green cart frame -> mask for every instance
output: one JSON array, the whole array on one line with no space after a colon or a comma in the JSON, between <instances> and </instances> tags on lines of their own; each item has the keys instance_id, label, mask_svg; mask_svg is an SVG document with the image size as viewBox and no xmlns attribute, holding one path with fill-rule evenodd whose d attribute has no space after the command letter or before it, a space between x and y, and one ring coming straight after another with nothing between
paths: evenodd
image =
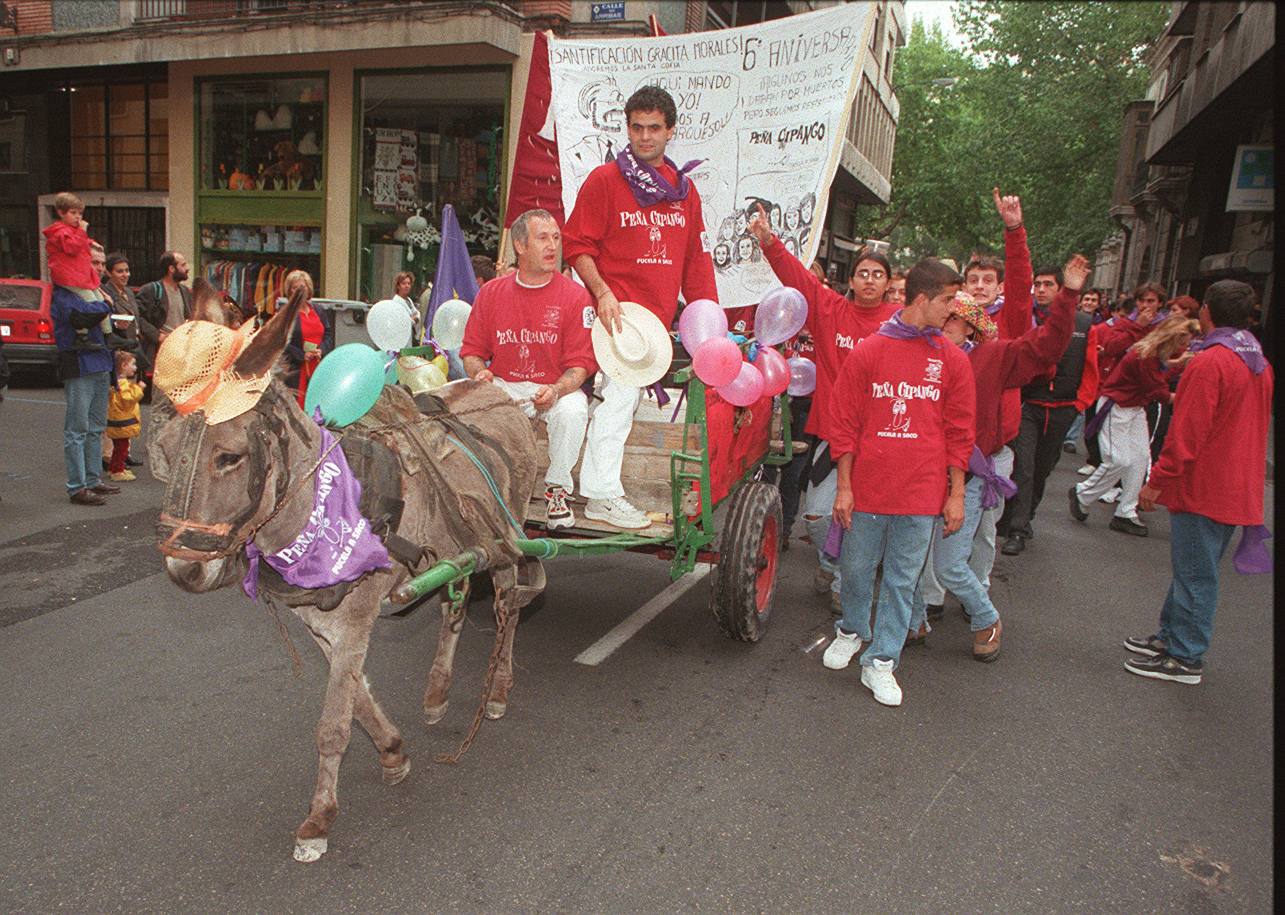
<instances>
[{"instance_id":1,"label":"green cart frame","mask_svg":"<svg viewBox=\"0 0 1285 915\"><path fill-rule=\"evenodd\" d=\"M777 486L757 479L763 465L786 465L804 446L791 440L789 396L781 394L779 412L768 425L763 450L717 504L712 497L705 386L688 367L671 374L668 383L685 388L686 410L680 447L670 449L667 454L669 471L666 522L641 533L594 531L573 527L551 536L536 519L525 524L526 537L516 543L524 555L542 560L602 555L628 551L653 554L670 562L670 578L675 581L702 562L714 564L712 610L721 628L732 638L755 643L766 633L783 537L781 504ZM457 584L485 567L486 555L472 550L439 562L392 593L392 602L406 605L445 586L448 600L463 601L465 593ZM715 510L728 503L721 533L715 526ZM642 461L626 451L625 471ZM661 450L652 448L652 467ZM779 421L780 436L772 436ZM653 427L674 424L642 423Z\"/></svg>"}]
</instances>

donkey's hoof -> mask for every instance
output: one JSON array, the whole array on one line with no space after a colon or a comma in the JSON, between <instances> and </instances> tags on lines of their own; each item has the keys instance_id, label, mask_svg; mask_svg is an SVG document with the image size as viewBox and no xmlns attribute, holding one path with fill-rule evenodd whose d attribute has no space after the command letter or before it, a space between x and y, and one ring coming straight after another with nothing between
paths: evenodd
<instances>
[{"instance_id":1,"label":"donkey's hoof","mask_svg":"<svg viewBox=\"0 0 1285 915\"><path fill-rule=\"evenodd\" d=\"M485 708L485 717L491 720L497 720L501 718L505 715L507 708L507 702L488 701Z\"/></svg>"},{"instance_id":2,"label":"donkey's hoof","mask_svg":"<svg viewBox=\"0 0 1285 915\"><path fill-rule=\"evenodd\" d=\"M383 767L382 778L384 784L390 786L397 785L406 778L411 768L411 759L407 756L399 765L391 767Z\"/></svg>"},{"instance_id":3,"label":"donkey's hoof","mask_svg":"<svg viewBox=\"0 0 1285 915\"><path fill-rule=\"evenodd\" d=\"M449 700L431 708L426 706L423 711L423 719L426 725L432 726L440 722L444 717L449 705Z\"/></svg>"},{"instance_id":4,"label":"donkey's hoof","mask_svg":"<svg viewBox=\"0 0 1285 915\"><path fill-rule=\"evenodd\" d=\"M303 863L309 863L317 861L328 850L328 839L324 837L306 839L296 839L293 855L295 861Z\"/></svg>"}]
</instances>

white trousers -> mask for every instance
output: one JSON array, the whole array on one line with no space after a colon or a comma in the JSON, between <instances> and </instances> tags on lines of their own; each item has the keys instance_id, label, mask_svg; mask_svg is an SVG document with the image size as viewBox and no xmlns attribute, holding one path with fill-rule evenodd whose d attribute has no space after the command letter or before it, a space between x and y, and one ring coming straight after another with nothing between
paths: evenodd
<instances>
[{"instance_id":1,"label":"white trousers","mask_svg":"<svg viewBox=\"0 0 1285 915\"><path fill-rule=\"evenodd\" d=\"M589 425L584 458L581 469L581 493L588 499L610 499L624 496L621 473L625 444L630 432L641 394L641 389L635 386L622 385L599 372L596 378L596 388L603 401L595 405Z\"/></svg>"},{"instance_id":2,"label":"white trousers","mask_svg":"<svg viewBox=\"0 0 1285 915\"><path fill-rule=\"evenodd\" d=\"M1123 407L1116 405L1111 408L1098 434L1098 440L1102 461L1092 475L1075 486L1081 504L1091 505L1119 483L1123 491L1115 506L1115 516L1136 520L1138 498L1150 468L1150 440L1144 407ZM1098 410L1103 410L1105 397L1098 401Z\"/></svg>"},{"instance_id":3,"label":"white trousers","mask_svg":"<svg viewBox=\"0 0 1285 915\"><path fill-rule=\"evenodd\" d=\"M569 494L573 492L572 469L579 458L581 447L585 438L588 416L587 400L583 392L577 390L559 397L548 411L540 412L529 402L521 404L522 411L530 418L541 417L548 429L549 465L545 475L545 484L562 486ZM515 401L528 401L542 385L534 382L511 382L495 378L493 383L501 388Z\"/></svg>"}]
</instances>

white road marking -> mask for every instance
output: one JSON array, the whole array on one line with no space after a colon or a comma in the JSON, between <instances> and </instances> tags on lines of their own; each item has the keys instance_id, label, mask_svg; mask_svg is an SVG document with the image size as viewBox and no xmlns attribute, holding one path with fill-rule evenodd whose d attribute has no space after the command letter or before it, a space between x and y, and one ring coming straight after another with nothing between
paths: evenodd
<instances>
[{"instance_id":1,"label":"white road marking","mask_svg":"<svg viewBox=\"0 0 1285 915\"><path fill-rule=\"evenodd\" d=\"M672 583L597 641L574 658L575 663L591 666L596 666L608 657L646 625L708 574L713 568L712 564L700 563L693 571Z\"/></svg>"},{"instance_id":2,"label":"white road marking","mask_svg":"<svg viewBox=\"0 0 1285 915\"><path fill-rule=\"evenodd\" d=\"M5 400L20 403L43 404L65 406L65 401L42 400L10 396L5 396Z\"/></svg>"}]
</instances>

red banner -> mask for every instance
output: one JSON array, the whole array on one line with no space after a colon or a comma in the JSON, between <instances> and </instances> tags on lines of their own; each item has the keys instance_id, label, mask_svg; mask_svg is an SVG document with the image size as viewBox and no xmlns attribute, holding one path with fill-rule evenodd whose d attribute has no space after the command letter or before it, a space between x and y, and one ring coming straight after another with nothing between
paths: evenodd
<instances>
[{"instance_id":1,"label":"red banner","mask_svg":"<svg viewBox=\"0 0 1285 915\"><path fill-rule=\"evenodd\" d=\"M547 37L542 31L534 34L534 46L525 94L512 175L505 212L504 228L508 228L517 217L529 209L540 208L550 212L561 227L565 220L562 201L561 175L557 148L550 119L551 86Z\"/></svg>"}]
</instances>

